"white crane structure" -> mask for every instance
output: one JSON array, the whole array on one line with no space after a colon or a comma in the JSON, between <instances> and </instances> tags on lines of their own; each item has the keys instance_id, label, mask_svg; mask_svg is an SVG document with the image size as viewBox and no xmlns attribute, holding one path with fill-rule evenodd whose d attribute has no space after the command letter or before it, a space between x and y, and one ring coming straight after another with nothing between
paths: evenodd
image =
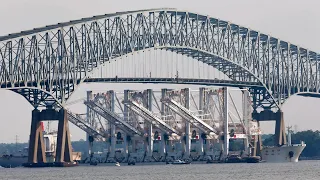
<instances>
[{"instance_id":1,"label":"white crane structure","mask_svg":"<svg viewBox=\"0 0 320 180\"><path fill-rule=\"evenodd\" d=\"M240 153L249 156L255 148L255 136L259 134L259 126L251 117L252 109L250 105L251 99L249 92L245 89L236 89L224 87L222 88L201 88L198 90L192 90L188 88L178 90L174 89L168 89L154 90L150 89L144 90L125 90L122 92L109 91L96 93L88 92L87 100L83 103L87 106L87 122L88 126L102 130L97 134L111 140L107 141L109 149L105 158L109 161L134 161L139 162L162 161L170 161L178 159L199 160L220 160L226 158L232 153ZM230 143L234 141L240 143L244 147L234 150ZM92 136L98 140L98 135L90 131L86 131L88 136Z\"/></svg>"}]
</instances>

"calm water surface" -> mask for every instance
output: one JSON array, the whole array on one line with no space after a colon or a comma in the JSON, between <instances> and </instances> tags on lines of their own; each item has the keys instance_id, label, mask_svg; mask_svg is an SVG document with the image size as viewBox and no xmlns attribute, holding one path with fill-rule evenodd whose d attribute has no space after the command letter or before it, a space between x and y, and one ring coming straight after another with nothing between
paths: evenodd
<instances>
[{"instance_id":1,"label":"calm water surface","mask_svg":"<svg viewBox=\"0 0 320 180\"><path fill-rule=\"evenodd\" d=\"M42 168L38 169L18 168L7 169L3 168L0 169L0 180L92 180L121 180L186 180L208 180L212 179L221 180L233 180L231 179L239 180L243 179L250 180L320 180L320 161L302 161L298 163L270 163L248 164L202 164L180 165L150 165L122 166L118 167L114 166L83 166L68 168Z\"/></svg>"}]
</instances>

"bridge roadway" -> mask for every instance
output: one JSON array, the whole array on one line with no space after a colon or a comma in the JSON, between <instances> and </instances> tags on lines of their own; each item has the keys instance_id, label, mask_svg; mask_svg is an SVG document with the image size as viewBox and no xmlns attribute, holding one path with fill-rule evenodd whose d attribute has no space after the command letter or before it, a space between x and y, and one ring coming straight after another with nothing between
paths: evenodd
<instances>
[{"instance_id":1,"label":"bridge roadway","mask_svg":"<svg viewBox=\"0 0 320 180\"><path fill-rule=\"evenodd\" d=\"M242 88L240 87L255 88L264 88L264 86L259 82L238 81L230 80L223 80L215 78L216 79L205 79L183 78L167 78L137 77L112 77L114 78L108 77L110 78L87 78L82 82L89 83L136 83L159 84L182 84L195 85L216 86L220 86L237 87ZM23 81L13 83L9 82L4 82L0 84L1 88L13 89L25 87L26 88L38 85L43 86L49 84L49 81L43 80L39 82L35 81L31 81L27 82ZM311 97L320 98L320 94L311 92L303 92L295 94L297 95L307 97ZM78 83L82 80L79 79L75 81L71 79L65 82L74 83ZM52 84L54 85L62 82L53 81Z\"/></svg>"},{"instance_id":2,"label":"bridge roadway","mask_svg":"<svg viewBox=\"0 0 320 180\"><path fill-rule=\"evenodd\" d=\"M262 83L254 82L237 81L231 80L207 79L202 79L182 78L129 78L131 77L125 78L121 78L116 77L112 78L89 78L84 81L85 82L90 83L92 82L99 83L144 83L165 84L184 84L197 85L216 86L220 86L239 87L258 87L262 88L264 86L260 84Z\"/></svg>"},{"instance_id":3,"label":"bridge roadway","mask_svg":"<svg viewBox=\"0 0 320 180\"><path fill-rule=\"evenodd\" d=\"M88 78L84 80L84 82L91 83L127 83L153 83L158 84L156 83L171 84L190 84L199 85L218 86L241 87L259 87L263 88L263 84L262 86L261 83L257 82L238 81L230 80L220 80L216 78L214 79L205 79L183 78L161 78L139 77L114 77L112 78ZM43 86L49 84L49 81L45 80L43 80L39 82L35 81L27 81L29 82L22 81L13 83L9 82L5 82L0 84L1 89L2 88L6 88L10 89L11 88L18 87L22 88L25 86L26 88L31 87L37 85ZM67 80L64 82L74 83L74 79L69 79L71 80ZM62 82L60 81L52 81L53 86L54 85ZM81 81L80 78L77 82Z\"/></svg>"},{"instance_id":4,"label":"bridge roadway","mask_svg":"<svg viewBox=\"0 0 320 180\"><path fill-rule=\"evenodd\" d=\"M230 80L208 79L204 79L182 78L157 78L143 77L139 78L125 77L116 77L112 78L89 78L84 81L84 82L89 83L145 83L150 84L148 83L155 84L182 84L195 85L216 86L220 86L237 87L242 88L240 87L255 88L264 88L264 87L261 83L257 82L238 81ZM306 92L300 92L302 93L298 93L295 95L306 97L311 97L320 98L320 94L318 93Z\"/></svg>"}]
</instances>

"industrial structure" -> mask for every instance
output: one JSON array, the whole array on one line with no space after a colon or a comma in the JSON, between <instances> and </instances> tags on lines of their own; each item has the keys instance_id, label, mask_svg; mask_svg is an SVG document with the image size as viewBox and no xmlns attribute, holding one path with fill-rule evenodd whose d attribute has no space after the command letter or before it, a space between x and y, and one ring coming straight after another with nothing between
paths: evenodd
<instances>
[{"instance_id":1,"label":"industrial structure","mask_svg":"<svg viewBox=\"0 0 320 180\"><path fill-rule=\"evenodd\" d=\"M55 161L61 163L70 162L70 141L68 134L67 119L93 137L100 139L106 138L104 132L92 126L90 122L66 109L66 102L81 83L88 82L122 82L206 84L238 87L242 89L247 88L251 95L253 111L252 116L254 120L261 121L276 120L276 145L286 144L283 114L280 107L288 97L294 94L316 97L320 87L319 74L319 54L282 40L242 26L205 15L173 9L151 9L145 10L119 12L80 19L19 32L0 37L0 82L1 88L10 90L24 96L34 108L32 115L32 126L30 136L30 148L29 164L35 164L43 162L43 143L38 141L42 136L40 129L40 120L59 120L57 152L60 156ZM151 91L137 95L128 90L123 104L124 117L113 113L113 96L102 106L94 99L89 98L86 102L89 110L107 119L113 132L120 128L123 133L134 135L137 140L145 135L144 128L148 126L149 158L152 150L152 133L158 132L158 137L166 134L170 135L170 141L179 141L174 138L183 137L181 129L187 129L187 135L195 129L198 136L204 133L212 137L219 136L222 130L206 122L206 117L189 113L188 91L182 91L180 97L168 95L169 92L163 92L165 96L161 99L162 113L175 112L183 120L182 127L171 126L170 116L154 115L150 97ZM190 67L196 69L199 74L203 67L207 67L209 76L200 78L193 75ZM105 75L94 75L95 70L107 68L115 65L119 65ZM177 64L173 66L169 65L168 61L159 61L162 56L169 60L175 56ZM186 155L191 154L190 136L186 136ZM223 74L225 78L215 77L210 76L212 68ZM200 64L190 66L187 70L181 71L190 59ZM132 121L132 116L142 119L146 122L143 127L135 126L141 121ZM149 63L147 67L139 63L148 61L160 63L156 64ZM133 58L132 66L128 65L128 58L131 54ZM124 59L121 64L115 63L115 59ZM161 64L168 65L167 69L159 69ZM126 68L136 72L128 75ZM164 146L160 145L159 153L163 153ZM257 148L262 145L259 137ZM229 127L225 126L224 132L228 132ZM171 72L177 72L173 78ZM145 102L136 103L141 100Z\"/></svg>"},{"instance_id":2,"label":"industrial structure","mask_svg":"<svg viewBox=\"0 0 320 180\"><path fill-rule=\"evenodd\" d=\"M180 159L191 161L203 161L214 160L221 161L229 156L229 140L240 139L242 140L241 156L246 157L255 156L258 149L257 142L260 131L257 123L251 117L252 111L250 94L247 89L230 89L226 87L221 89L203 88L196 90L191 90L190 88L180 89L162 89L159 91L148 89L143 91L127 90L123 92L116 92L112 90L104 92L94 93L90 90L87 94L87 100L84 102L87 107L87 115L90 126L95 128L105 135L105 140L108 144L109 150L104 154L99 154L98 162L155 162L172 161ZM240 95L242 104L236 104L229 90L234 91L240 91ZM90 150L89 154L94 153Z\"/></svg>"}]
</instances>

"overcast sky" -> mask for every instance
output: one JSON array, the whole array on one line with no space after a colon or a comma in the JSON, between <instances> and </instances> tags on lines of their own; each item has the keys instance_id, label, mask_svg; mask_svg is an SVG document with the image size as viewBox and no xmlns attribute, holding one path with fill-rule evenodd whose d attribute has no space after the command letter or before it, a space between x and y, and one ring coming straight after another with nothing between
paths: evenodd
<instances>
[{"instance_id":1,"label":"overcast sky","mask_svg":"<svg viewBox=\"0 0 320 180\"><path fill-rule=\"evenodd\" d=\"M162 0L158 1L146 0L56 0L0 0L0 36L33 28L90 16L130 10L169 7L198 13L230 21L234 23L254 29L315 51L320 52L319 41L320 24L319 22L320 12L318 8L320 4L319 0L305 0L301 1L295 0L230 0L226 1L216 0ZM19 135L19 142L27 142L30 129L31 112L32 108L21 96L8 91L1 90L0 97L1 127L0 125L0 143L5 142L14 142L15 135ZM299 130L314 129L319 129L318 114L320 103L319 99L297 97L293 96L286 103L283 108L285 113L285 118L286 124L297 125ZM101 85L82 85L76 95L80 98L84 96L87 89L101 88ZM72 140L77 140L85 137L84 133L75 127L71 126ZM270 124L264 125L263 129L265 133L269 133L273 132L273 128ZM136 88L138 85L120 85L114 86L119 89L128 88ZM83 111L83 107L74 110L77 111Z\"/></svg>"}]
</instances>

